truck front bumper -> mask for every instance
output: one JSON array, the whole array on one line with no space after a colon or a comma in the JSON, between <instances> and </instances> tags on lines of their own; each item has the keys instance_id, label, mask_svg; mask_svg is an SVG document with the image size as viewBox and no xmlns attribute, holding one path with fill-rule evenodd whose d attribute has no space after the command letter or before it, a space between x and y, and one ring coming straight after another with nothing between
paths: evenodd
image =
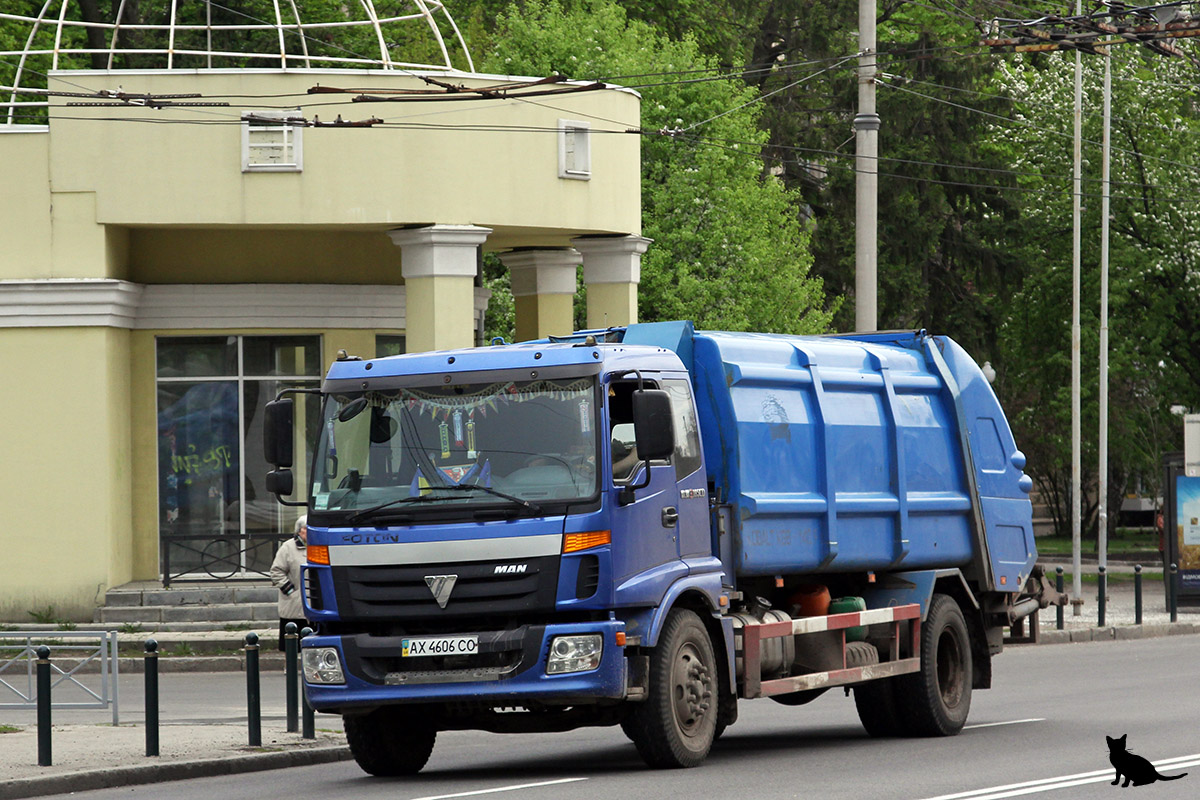
<instances>
[{"instance_id":1,"label":"truck front bumper","mask_svg":"<svg viewBox=\"0 0 1200 800\"><path fill-rule=\"evenodd\" d=\"M625 631L624 622L613 621L527 626L511 631L479 632L481 656L460 658L453 668L431 669L407 669L407 659L401 655L403 637L339 636L309 636L303 640L303 649L330 648L337 649L346 682L338 684L304 682L309 703L317 711L342 712L394 704L463 701L495 706L522 705L530 701L553 705L569 705L606 699L619 700L626 696L628 669L624 646L617 645L617 634ZM559 636L599 635L603 646L598 667L582 672L547 674L546 665L552 640Z\"/></svg>"}]
</instances>

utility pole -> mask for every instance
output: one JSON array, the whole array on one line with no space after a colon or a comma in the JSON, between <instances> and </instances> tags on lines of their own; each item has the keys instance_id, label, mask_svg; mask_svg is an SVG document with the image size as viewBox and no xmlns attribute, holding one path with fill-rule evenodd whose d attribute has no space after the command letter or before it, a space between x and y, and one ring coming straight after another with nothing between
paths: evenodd
<instances>
[{"instance_id":1,"label":"utility pole","mask_svg":"<svg viewBox=\"0 0 1200 800\"><path fill-rule=\"evenodd\" d=\"M854 120L856 143L856 330L862 332L877 330L878 133L881 121L876 111L876 0L859 0L858 14L860 48L858 78L858 112Z\"/></svg>"},{"instance_id":2,"label":"utility pole","mask_svg":"<svg viewBox=\"0 0 1200 800\"><path fill-rule=\"evenodd\" d=\"M1082 201L1081 150L1082 128L1082 53L1076 49L1075 56L1073 166L1073 281L1071 343L1072 482L1071 487L1072 522L1073 614L1080 617L1082 602L1081 551L1081 328L1080 319L1081 271L1081 205ZM1081 0L1076 0L1076 12L1081 14Z\"/></svg>"},{"instance_id":3,"label":"utility pole","mask_svg":"<svg viewBox=\"0 0 1200 800\"><path fill-rule=\"evenodd\" d=\"M1100 354L1098 499L1098 562L1101 567L1107 567L1108 481L1108 378L1109 332L1108 328L1109 296L1110 173L1111 105L1111 52L1105 55L1103 102L1101 233L1101 312L1099 338Z\"/></svg>"}]
</instances>

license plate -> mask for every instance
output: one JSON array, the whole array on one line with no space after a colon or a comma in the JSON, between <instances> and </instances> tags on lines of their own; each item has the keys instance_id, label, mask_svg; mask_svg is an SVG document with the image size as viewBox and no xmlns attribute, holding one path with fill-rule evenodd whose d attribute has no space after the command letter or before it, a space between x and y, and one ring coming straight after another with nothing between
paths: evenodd
<instances>
[{"instance_id":1,"label":"license plate","mask_svg":"<svg viewBox=\"0 0 1200 800\"><path fill-rule=\"evenodd\" d=\"M420 657L454 655L470 655L478 652L478 636L447 636L445 637L423 637L406 639L402 639L402 657Z\"/></svg>"}]
</instances>

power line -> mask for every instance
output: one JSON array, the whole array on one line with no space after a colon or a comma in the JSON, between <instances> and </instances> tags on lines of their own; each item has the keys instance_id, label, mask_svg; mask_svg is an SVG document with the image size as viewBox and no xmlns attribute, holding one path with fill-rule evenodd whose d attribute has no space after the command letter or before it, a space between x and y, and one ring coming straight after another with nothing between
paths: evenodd
<instances>
[{"instance_id":1,"label":"power line","mask_svg":"<svg viewBox=\"0 0 1200 800\"><path fill-rule=\"evenodd\" d=\"M1002 121L1014 125L1064 138L1073 139L1073 135L1065 132L1008 119L1003 116L921 93L910 89L892 84L882 83L887 87L932 101L958 108ZM1168 159L1160 158L1124 148L1111 146L1112 151L1135 156L1142 159L1156 161L1171 166L1181 167L1188 170L1200 170L1198 166ZM1102 143L1095 140L1083 139L1084 143L1098 146Z\"/></svg>"},{"instance_id":2,"label":"power line","mask_svg":"<svg viewBox=\"0 0 1200 800\"><path fill-rule=\"evenodd\" d=\"M1065 186L1060 192L1042 188L974 182L910 175L898 172L879 172L881 176L960 187L1056 197L1071 196L1073 192L1071 186ZM742 148L743 145L752 148L757 147L756 143L710 137L688 136L681 138L699 145L714 147L744 157L749 157L783 164L785 159L771 154L759 154ZM878 157L878 162L940 167L950 169L972 169L968 166L882 157ZM853 154L793 146L772 146L779 150L798 152L810 152L832 156L843 161L855 158ZM1153 202L1194 203L1194 195L1175 197L1152 197ZM1002 174L1063 178L1065 184L1067 176L1058 176L1041 173L1018 173L1013 170L993 170ZM1161 187L1137 182L1121 182L1120 185L1156 192ZM827 168L836 168L843 171L857 172L856 167L835 162L821 165ZM1140 195L1114 195L1114 199L1142 202L1145 198ZM1102 194L1083 192L1082 197L1100 198ZM1087 179L1087 183L1099 183L1098 179ZM978 168L991 172L994 168Z\"/></svg>"}]
</instances>

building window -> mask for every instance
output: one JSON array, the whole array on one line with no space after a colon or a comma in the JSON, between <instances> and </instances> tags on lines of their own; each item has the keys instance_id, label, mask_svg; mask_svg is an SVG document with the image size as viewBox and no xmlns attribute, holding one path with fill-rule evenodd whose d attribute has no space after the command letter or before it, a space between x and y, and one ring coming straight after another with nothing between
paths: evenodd
<instances>
[{"instance_id":1,"label":"building window","mask_svg":"<svg viewBox=\"0 0 1200 800\"><path fill-rule=\"evenodd\" d=\"M302 149L302 126L293 123L303 119L300 110L286 111L249 111L242 115L242 172L267 171L302 171L303 166Z\"/></svg>"},{"instance_id":2,"label":"building window","mask_svg":"<svg viewBox=\"0 0 1200 800\"><path fill-rule=\"evenodd\" d=\"M589 123L585 122L559 119L558 123L559 177L568 179L589 180L591 175L590 160L590 142Z\"/></svg>"},{"instance_id":3,"label":"building window","mask_svg":"<svg viewBox=\"0 0 1200 800\"><path fill-rule=\"evenodd\" d=\"M375 340L376 342L376 350L375 357L377 358L397 355L406 353L406 336L402 335L377 335Z\"/></svg>"},{"instance_id":4,"label":"building window","mask_svg":"<svg viewBox=\"0 0 1200 800\"><path fill-rule=\"evenodd\" d=\"M168 579L183 575L223 577L269 569L278 540L291 532L299 510L279 505L264 487L267 470L262 451L264 407L283 388L319 386L320 378L320 336L203 336L157 338L158 487L161 567ZM297 427L294 471L299 495L306 485L311 442L316 440L319 413L316 395L296 395L295 400Z\"/></svg>"}]
</instances>

